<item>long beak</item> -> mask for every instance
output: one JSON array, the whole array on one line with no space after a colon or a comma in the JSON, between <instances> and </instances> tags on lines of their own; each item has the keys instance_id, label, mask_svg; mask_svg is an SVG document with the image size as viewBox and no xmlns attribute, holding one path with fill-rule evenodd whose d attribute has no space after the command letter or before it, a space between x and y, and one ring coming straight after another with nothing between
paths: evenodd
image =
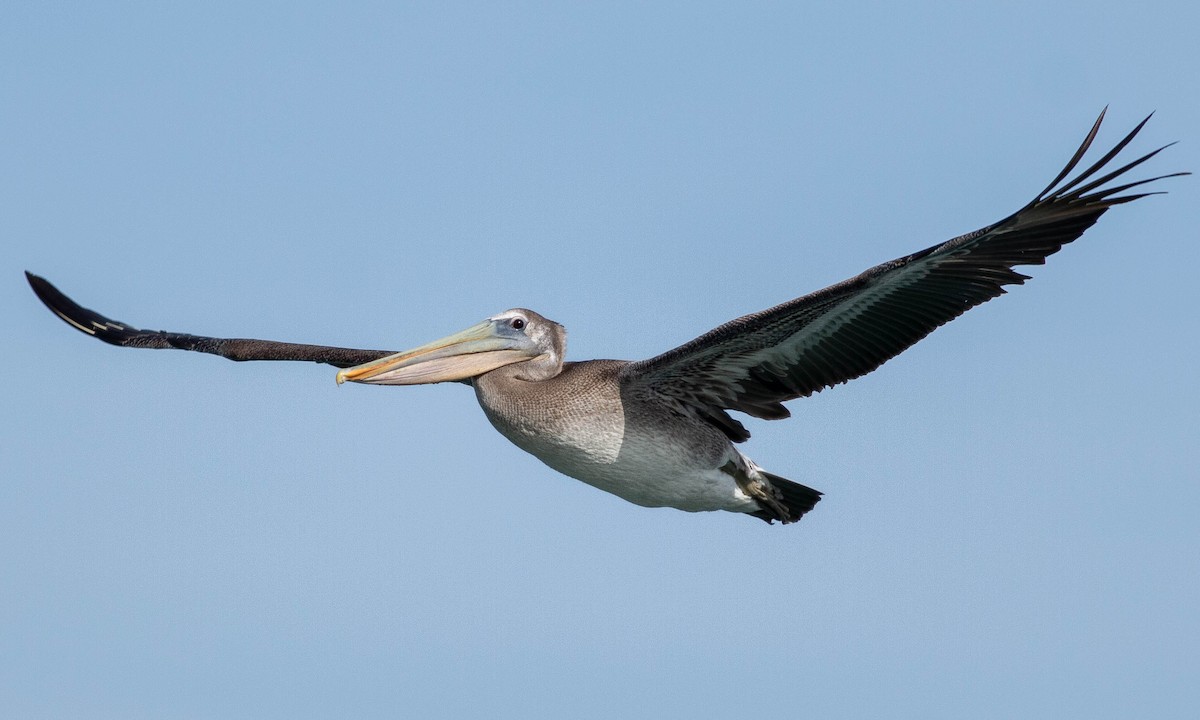
<instances>
[{"instance_id":1,"label":"long beak","mask_svg":"<svg viewBox=\"0 0 1200 720\"><path fill-rule=\"evenodd\" d=\"M420 347L339 371L336 378L338 384L348 381L375 384L406 385L425 384L462 380L480 375L505 365L530 359L538 353L517 338L504 336L497 332L497 323L486 321L463 331Z\"/></svg>"}]
</instances>

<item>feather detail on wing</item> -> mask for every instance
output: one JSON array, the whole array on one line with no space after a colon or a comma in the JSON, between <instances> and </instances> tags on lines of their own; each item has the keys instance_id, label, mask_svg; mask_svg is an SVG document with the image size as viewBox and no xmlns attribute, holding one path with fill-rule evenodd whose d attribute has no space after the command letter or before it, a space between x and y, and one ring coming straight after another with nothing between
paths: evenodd
<instances>
[{"instance_id":1,"label":"feather detail on wing","mask_svg":"<svg viewBox=\"0 0 1200 720\"><path fill-rule=\"evenodd\" d=\"M770 309L738 318L657 357L625 366L621 379L628 392L656 397L720 427L732 441L742 441L750 437L744 426L725 411L737 410L759 418L780 419L790 415L781 402L805 396L864 375L971 308L1005 293L1004 285L1021 284L1029 277L1014 271L1013 266L1038 264L1086 231L1110 207L1156 193L1119 194L1154 181L1189 173L1174 173L1104 188L1166 147L1155 150L1109 172L1107 166L1147 123L1149 116L1098 161L1062 185L1090 147L1104 118L1103 111L1077 151L1059 175L1030 204L999 222L916 253L876 266L853 278Z\"/></svg>"},{"instance_id":2,"label":"feather detail on wing","mask_svg":"<svg viewBox=\"0 0 1200 720\"><path fill-rule=\"evenodd\" d=\"M265 360L282 361L306 361L327 364L344 368L366 363L390 355L393 351L365 350L240 338L228 339L169 332L137 329L110 319L77 304L42 277L26 272L27 280L37 296L48 308L72 327L107 343L119 346L156 349L177 349L209 353L237 361Z\"/></svg>"}]
</instances>

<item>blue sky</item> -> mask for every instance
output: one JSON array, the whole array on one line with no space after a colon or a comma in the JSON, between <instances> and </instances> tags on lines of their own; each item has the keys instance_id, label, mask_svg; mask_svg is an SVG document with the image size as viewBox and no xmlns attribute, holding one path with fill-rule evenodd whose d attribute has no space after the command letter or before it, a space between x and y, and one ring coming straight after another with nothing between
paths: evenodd
<instances>
[{"instance_id":1,"label":"blue sky","mask_svg":"<svg viewBox=\"0 0 1200 720\"><path fill-rule=\"evenodd\" d=\"M1200 483L1196 179L1164 183L1171 193L1118 209L1009 295L969 313L868 377L791 405L792 420L752 423L747 452L766 468L826 491L825 501L799 525L774 528L742 516L641 509L554 473L495 434L465 387L336 387L330 368L110 348L71 331L37 303L20 271L42 273L83 304L135 325L196 333L401 349L453 332L507 307L528 306L568 326L570 358L648 358L731 318L781 302L1004 216L1034 196L1066 161L1102 107L1112 106L1098 144L1109 145L1152 109L1157 111L1135 151L1180 139L1145 171L1200 170L1200 102L1195 3L896 3L318 4L7 4L0 12L0 234L5 238L0 299L8 312L0 441L0 711L11 717L722 717L802 713L816 717L1176 717L1200 704Z\"/></svg>"}]
</instances>

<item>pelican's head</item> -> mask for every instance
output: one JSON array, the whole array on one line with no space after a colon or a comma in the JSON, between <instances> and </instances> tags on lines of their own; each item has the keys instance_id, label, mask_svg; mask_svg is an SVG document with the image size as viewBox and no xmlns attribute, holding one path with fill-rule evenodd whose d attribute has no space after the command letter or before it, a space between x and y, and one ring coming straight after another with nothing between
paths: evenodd
<instances>
[{"instance_id":1,"label":"pelican's head","mask_svg":"<svg viewBox=\"0 0 1200 720\"><path fill-rule=\"evenodd\" d=\"M528 380L544 380L557 374L561 369L565 352L566 329L530 310L518 308L505 311L463 331L420 347L385 357L375 361L339 371L336 379L339 384L348 381L375 384L408 385L460 381L479 376L501 367L521 363L520 368L514 368L516 377Z\"/></svg>"}]
</instances>

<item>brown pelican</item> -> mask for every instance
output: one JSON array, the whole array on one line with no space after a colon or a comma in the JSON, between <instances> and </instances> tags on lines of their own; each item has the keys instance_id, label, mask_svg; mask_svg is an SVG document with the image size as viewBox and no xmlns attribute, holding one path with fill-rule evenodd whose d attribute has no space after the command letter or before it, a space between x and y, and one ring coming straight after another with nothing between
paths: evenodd
<instances>
[{"instance_id":1,"label":"brown pelican","mask_svg":"<svg viewBox=\"0 0 1200 720\"><path fill-rule=\"evenodd\" d=\"M1027 205L997 223L876 267L818 292L730 321L675 349L644 361L565 361L566 332L562 326L528 309L509 309L450 337L401 353L242 339L229 339L137 329L77 305L43 278L25 273L35 293L53 312L76 329L116 346L194 350L237 360L296 360L338 366L337 381L399 385L451 382L471 384L488 419L505 437L558 471L639 505L695 511L725 510L788 523L800 519L822 496L818 491L763 470L734 446L750 434L729 410L768 420L789 416L782 402L811 394L866 374L967 310L1004 293L1004 286L1027 280L1012 267L1039 263L1079 236L1110 207L1156 193L1126 191L1178 173L1114 185L1109 184L1165 148L1156 149L1112 171L1108 165L1142 129L1148 117L1091 166L1066 181L1090 147L1104 118L1103 112L1060 174Z\"/></svg>"}]
</instances>

